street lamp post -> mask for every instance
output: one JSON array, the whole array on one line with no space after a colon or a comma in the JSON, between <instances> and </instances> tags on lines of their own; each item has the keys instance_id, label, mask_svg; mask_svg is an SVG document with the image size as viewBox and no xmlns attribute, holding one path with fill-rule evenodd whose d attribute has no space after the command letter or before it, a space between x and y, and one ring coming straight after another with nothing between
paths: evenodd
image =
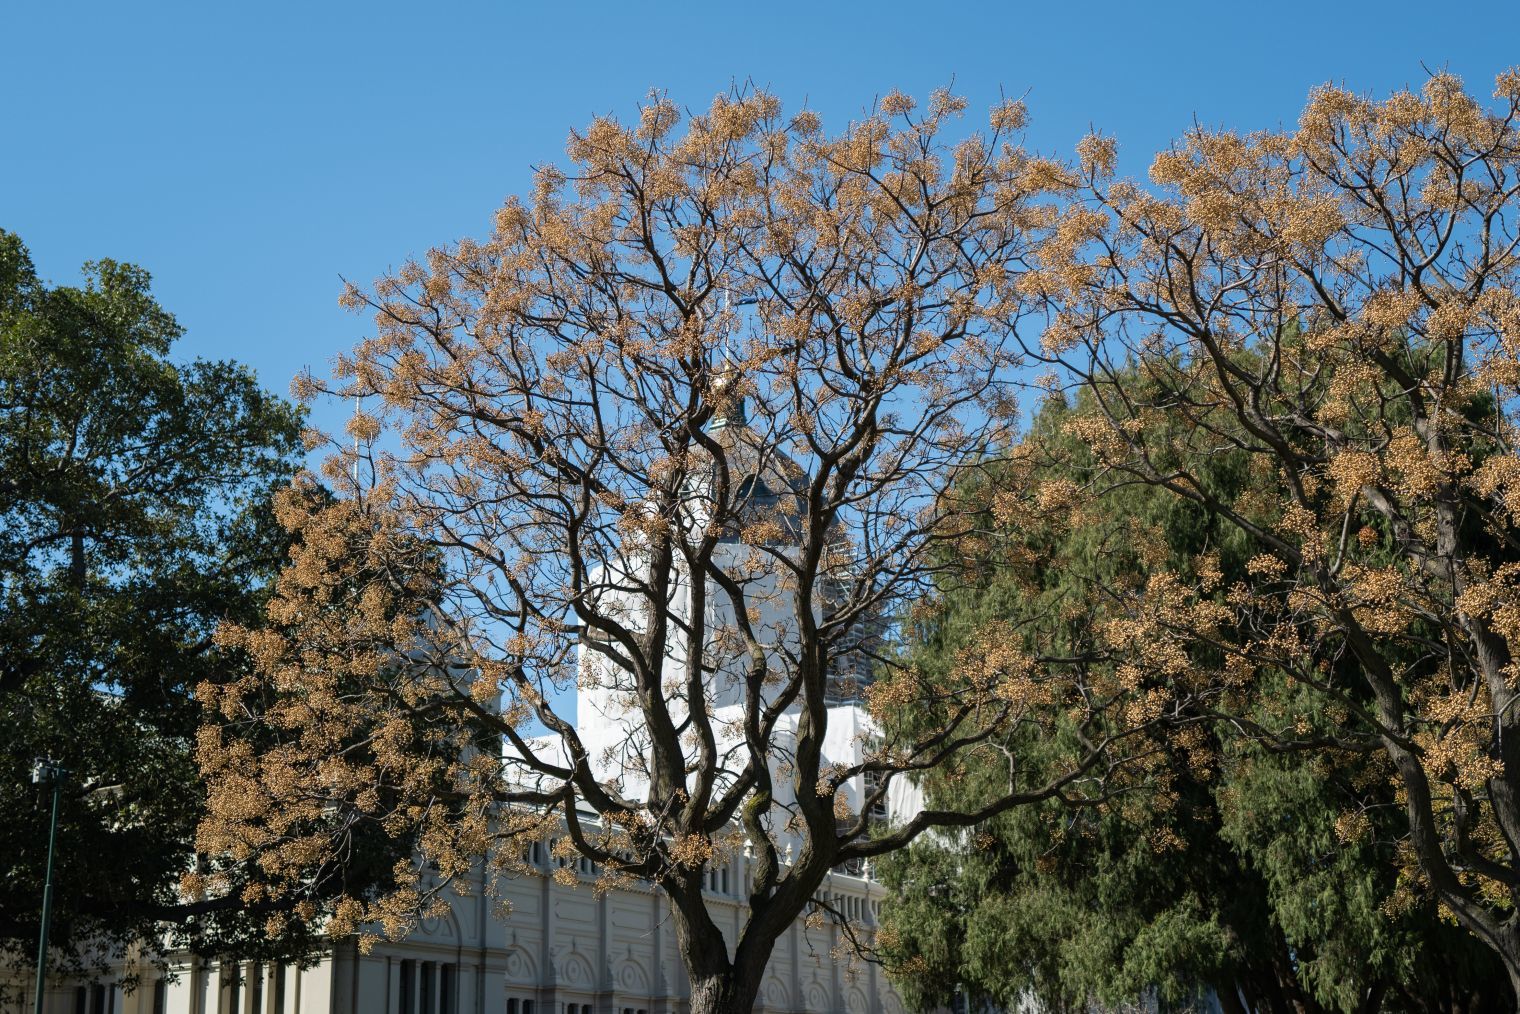
<instances>
[{"instance_id":1,"label":"street lamp post","mask_svg":"<svg viewBox=\"0 0 1520 1014\"><path fill-rule=\"evenodd\" d=\"M34 762L31 779L35 785L51 785L51 812L45 882L43 892L36 976L34 1014L43 1014L47 953L52 901L55 846L61 791L66 771L56 762L46 759L39 759Z\"/></svg>"}]
</instances>

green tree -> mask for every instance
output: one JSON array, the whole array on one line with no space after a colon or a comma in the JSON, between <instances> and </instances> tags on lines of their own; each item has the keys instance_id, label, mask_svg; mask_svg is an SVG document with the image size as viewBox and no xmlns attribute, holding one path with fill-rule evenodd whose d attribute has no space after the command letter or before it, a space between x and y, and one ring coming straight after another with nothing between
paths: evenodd
<instances>
[{"instance_id":1,"label":"green tree","mask_svg":"<svg viewBox=\"0 0 1520 1014\"><path fill-rule=\"evenodd\" d=\"M1137 644L1136 665L1199 649L1226 653L1244 686L1282 685L1338 716L1333 727L1274 704L1263 742L1318 736L1328 765L1381 752L1397 807L1347 811L1348 841L1393 841L1392 872L1494 950L1520 999L1520 708L1514 707L1520 648L1520 79L1513 69L1496 76L1490 101L1472 94L1452 74L1433 74L1422 89L1375 99L1330 86L1315 90L1294 128L1254 134L1196 128L1156 157L1147 186L1116 177L1113 141L1089 136L1063 174L1071 199L1063 224L1037 251L1038 270L1023 283L1044 293L1051 328L1023 351L1057 382L1109 393L1087 442L1113 480L1149 485L1196 505L1251 544L1251 583L1223 601L1184 567L1158 576ZM1247 457L1262 483L1233 499L1206 488L1196 468L1223 447ZM1184 673L1194 688L1207 688L1215 670ZM1372 820L1402 810L1400 830ZM1149 389L1113 379L1125 369Z\"/></svg>"},{"instance_id":2,"label":"green tree","mask_svg":"<svg viewBox=\"0 0 1520 1014\"><path fill-rule=\"evenodd\" d=\"M271 490L290 479L300 451L301 414L294 406L261 390L249 368L230 361L175 363L169 353L183 329L151 295L147 271L106 259L85 266L82 288L42 283L19 237L0 231L0 744L0 809L0 946L25 954L35 946L47 832L46 798L27 776L33 757L52 757L69 771L59 827L53 941L60 953L77 959L84 944L160 938L162 925L176 926L178 938L204 940L213 911L180 896L176 884L195 863L193 839L205 798L191 754L200 713L190 691L199 681L226 679L226 661L211 637L218 622L257 616L288 541L267 510ZM242 915L223 904L222 929L235 934Z\"/></svg>"},{"instance_id":3,"label":"green tree","mask_svg":"<svg viewBox=\"0 0 1520 1014\"><path fill-rule=\"evenodd\" d=\"M1058 1007L1131 1001L1149 991L1176 1005L1213 990L1229 1010L1504 1009L1503 969L1468 934L1437 919L1433 902L1400 889L1391 853L1396 829L1350 836L1343 814L1353 812L1386 824L1395 799L1379 753L1325 749L1340 715L1290 680L1278 677L1226 692L1172 698L1172 730L1157 739L1143 779L1102 805L1074 808L1059 800L998 816L959 841L925 842L883 868L903 896L888 912L887 956L905 990L923 1004L942 1003L958 988L1005 1005L1030 992ZM1087 657L1116 669L1119 681L1139 679L1113 651L1112 623L1123 623L1147 596L1152 577L1170 569L1213 570L1200 578L1223 590L1249 578L1245 540L1198 507L1142 483L1107 488L1100 511L1010 514L1002 504L1008 487L1103 486L1103 472L1082 439L1093 413L1093 398L1085 395L1073 409L1058 399L1049 402L1007 464L958 494L986 505L983 526L962 538L940 602L914 627L916 664L937 678L948 678L963 647L994 622L1017 632L1027 650ZM1056 738L1008 740L950 778L938 772L926 782L932 805L947 805L1011 762L1040 764L1069 748ZM1233 502L1262 484L1243 454L1218 453L1188 464L1207 487ZM1296 743L1238 734L1235 723L1300 729ZM1193 660L1215 671L1229 670L1223 655Z\"/></svg>"}]
</instances>

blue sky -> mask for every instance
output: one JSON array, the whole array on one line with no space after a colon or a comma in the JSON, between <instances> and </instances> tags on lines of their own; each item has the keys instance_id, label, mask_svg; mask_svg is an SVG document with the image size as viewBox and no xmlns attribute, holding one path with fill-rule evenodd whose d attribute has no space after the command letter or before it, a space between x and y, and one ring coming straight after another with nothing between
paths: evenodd
<instances>
[{"instance_id":1,"label":"blue sky","mask_svg":"<svg viewBox=\"0 0 1520 1014\"><path fill-rule=\"evenodd\" d=\"M652 86L697 107L738 78L770 87L794 110L805 102L836 128L892 87L920 95L949 82L972 102L969 127L1002 92L1029 97L1032 147L1064 153L1092 125L1118 137L1125 171L1142 173L1152 153L1194 121L1252 129L1293 122L1310 87L1331 79L1371 93L1422 82L1426 67L1448 67L1485 95L1496 72L1520 61L1520 0L1449 3L1090 3L1078 5L777 2L748 4L435 3L86 4L56 1L7 4L0 26L0 77L8 101L0 139L0 226L21 233L45 278L72 283L85 259L109 255L150 269L160 298L189 329L182 355L236 358L254 365L267 387L281 391L304 365L323 372L330 357L362 335L366 322L337 308L341 275L363 282L429 246L484 232L504 197L529 189L530 166L560 158L567 130L602 112L628 113Z\"/></svg>"}]
</instances>

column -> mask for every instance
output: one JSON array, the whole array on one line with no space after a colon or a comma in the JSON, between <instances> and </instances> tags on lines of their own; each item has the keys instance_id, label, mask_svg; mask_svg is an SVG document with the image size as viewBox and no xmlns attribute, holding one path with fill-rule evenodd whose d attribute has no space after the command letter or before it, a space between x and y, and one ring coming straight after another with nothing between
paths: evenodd
<instances>
[{"instance_id":1,"label":"column","mask_svg":"<svg viewBox=\"0 0 1520 1014\"><path fill-rule=\"evenodd\" d=\"M664 964L664 938L660 908L661 897L658 888L651 884L650 902L651 912L652 959L649 977L654 1003L653 1014L664 1014L670 1009L668 998L671 992Z\"/></svg>"},{"instance_id":2,"label":"column","mask_svg":"<svg viewBox=\"0 0 1520 1014\"><path fill-rule=\"evenodd\" d=\"M787 932L787 937L790 962L790 982L791 1004L793 1010L802 1010L805 1002L801 989L800 960L799 920L794 919Z\"/></svg>"},{"instance_id":3,"label":"column","mask_svg":"<svg viewBox=\"0 0 1520 1014\"><path fill-rule=\"evenodd\" d=\"M831 1001L837 1010L845 1010L841 969L841 962L837 960L830 960L831 982ZM829 946L829 955L839 953L841 932L839 926L833 919L828 919L829 932L828 936ZM836 895L833 903L839 908L843 907L841 896Z\"/></svg>"}]
</instances>

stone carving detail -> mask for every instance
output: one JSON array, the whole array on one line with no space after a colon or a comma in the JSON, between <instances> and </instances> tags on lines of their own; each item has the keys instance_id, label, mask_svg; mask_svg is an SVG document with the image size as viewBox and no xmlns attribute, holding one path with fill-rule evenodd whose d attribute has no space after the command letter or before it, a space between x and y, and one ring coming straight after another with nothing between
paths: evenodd
<instances>
[{"instance_id":1,"label":"stone carving detail","mask_svg":"<svg viewBox=\"0 0 1520 1014\"><path fill-rule=\"evenodd\" d=\"M642 968L631 959L624 964L618 980L623 990L631 994L643 996L650 993L647 976Z\"/></svg>"},{"instance_id":2,"label":"stone carving detail","mask_svg":"<svg viewBox=\"0 0 1520 1014\"><path fill-rule=\"evenodd\" d=\"M504 964L506 977L510 981L517 984L536 985L538 981L536 966L531 956L521 947L511 949L507 952Z\"/></svg>"},{"instance_id":3,"label":"stone carving detail","mask_svg":"<svg viewBox=\"0 0 1520 1014\"><path fill-rule=\"evenodd\" d=\"M422 935L437 940L444 940L451 941L460 939L459 920L453 912L449 911L440 916L430 916L422 918L419 922L418 929Z\"/></svg>"},{"instance_id":4,"label":"stone carving detail","mask_svg":"<svg viewBox=\"0 0 1520 1014\"><path fill-rule=\"evenodd\" d=\"M762 996L767 1007L777 1010L787 1010L791 1007L789 994L787 986L779 979L772 975L766 982L762 990Z\"/></svg>"},{"instance_id":5,"label":"stone carving detail","mask_svg":"<svg viewBox=\"0 0 1520 1014\"><path fill-rule=\"evenodd\" d=\"M590 964L584 957L577 953L571 953L565 957L560 966L561 979L568 985L576 985L595 986L594 978Z\"/></svg>"}]
</instances>

